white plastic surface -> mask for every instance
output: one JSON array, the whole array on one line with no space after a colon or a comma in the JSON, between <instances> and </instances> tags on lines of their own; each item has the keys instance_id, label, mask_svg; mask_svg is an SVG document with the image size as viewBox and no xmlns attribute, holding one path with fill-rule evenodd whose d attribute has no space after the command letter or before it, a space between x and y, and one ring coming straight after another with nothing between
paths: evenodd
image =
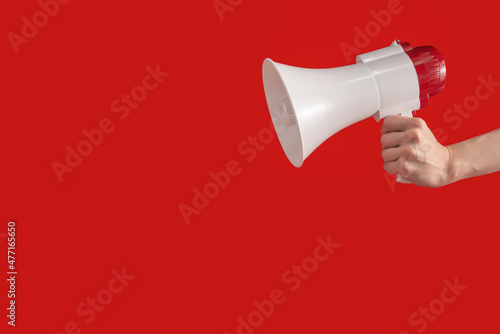
<instances>
[{"instance_id":1,"label":"white plastic surface","mask_svg":"<svg viewBox=\"0 0 500 334\"><path fill-rule=\"evenodd\" d=\"M275 129L281 144L288 158L294 166L300 167L305 159L322 143L331 136L345 127L372 116L378 109L379 101L377 88L371 74L366 65L361 64L329 69L310 69L294 67L276 63L266 58L263 68L264 87L269 108ZM287 117L288 121L284 120L283 114L292 114L296 116ZM293 110L283 111L284 103Z\"/></svg>"},{"instance_id":2,"label":"white plastic surface","mask_svg":"<svg viewBox=\"0 0 500 334\"><path fill-rule=\"evenodd\" d=\"M420 100L419 95L420 91L418 77L412 61L399 44L394 44L388 47L357 56L356 62L367 65L372 74L378 88L380 100L380 109L373 117L378 121L390 115L396 115L400 114L402 110L418 110L420 107Z\"/></svg>"},{"instance_id":3,"label":"white plastic surface","mask_svg":"<svg viewBox=\"0 0 500 334\"><path fill-rule=\"evenodd\" d=\"M300 167L305 159L322 143L331 136L344 128L364 119L374 116L377 121L386 116L400 114L404 110L418 110L420 106L418 77L412 62L400 45L394 44L388 47L358 56L356 64L342 67L326 69L311 69L290 66L273 62L271 59L265 59L263 66L263 79L267 102L279 140L288 158L294 166Z\"/></svg>"}]
</instances>

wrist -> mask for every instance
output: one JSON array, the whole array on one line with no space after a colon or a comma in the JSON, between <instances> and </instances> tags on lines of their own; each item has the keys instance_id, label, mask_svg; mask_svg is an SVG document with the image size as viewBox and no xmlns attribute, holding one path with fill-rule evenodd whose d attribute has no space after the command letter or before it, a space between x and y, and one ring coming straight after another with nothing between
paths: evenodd
<instances>
[{"instance_id":1,"label":"wrist","mask_svg":"<svg viewBox=\"0 0 500 334\"><path fill-rule=\"evenodd\" d=\"M455 153L453 148L450 144L450 146L445 146L445 147L448 152L448 159L445 168L445 181L444 183L445 185L458 181L459 169L455 162L454 161L455 157Z\"/></svg>"},{"instance_id":2,"label":"wrist","mask_svg":"<svg viewBox=\"0 0 500 334\"><path fill-rule=\"evenodd\" d=\"M453 183L468 177L469 169L471 169L467 167L466 161L462 160L462 156L460 153L461 150L458 143L453 145L446 146L448 151L449 157L446 169L447 179L446 184Z\"/></svg>"}]
</instances>

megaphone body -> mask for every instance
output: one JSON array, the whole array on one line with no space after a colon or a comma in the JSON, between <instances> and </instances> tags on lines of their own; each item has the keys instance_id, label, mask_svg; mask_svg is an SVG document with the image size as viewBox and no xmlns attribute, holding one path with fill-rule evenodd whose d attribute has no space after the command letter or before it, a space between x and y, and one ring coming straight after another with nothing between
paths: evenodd
<instances>
[{"instance_id":1,"label":"megaphone body","mask_svg":"<svg viewBox=\"0 0 500 334\"><path fill-rule=\"evenodd\" d=\"M290 66L273 62L270 58L263 63L263 79L266 98L275 129L281 144L290 162L296 167L300 167L308 156L327 139L342 129L372 116L378 121L390 115L399 115L412 116L412 112L427 106L429 98L443 90L446 79L446 69L443 57L435 48L428 46L413 49L409 43L393 42L391 46L357 56L355 64L342 67L326 69L310 69Z\"/></svg>"}]
</instances>

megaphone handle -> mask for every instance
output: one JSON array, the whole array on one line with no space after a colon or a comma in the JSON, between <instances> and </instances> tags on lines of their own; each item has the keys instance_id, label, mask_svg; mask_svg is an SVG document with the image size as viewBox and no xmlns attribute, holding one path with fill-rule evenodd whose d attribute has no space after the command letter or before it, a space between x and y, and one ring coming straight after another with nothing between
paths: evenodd
<instances>
[{"instance_id":1,"label":"megaphone handle","mask_svg":"<svg viewBox=\"0 0 500 334\"><path fill-rule=\"evenodd\" d=\"M399 183L406 184L411 184L411 182L407 180L400 175L398 173L396 181ZM407 111L409 112L402 112L400 115L407 117L413 117L413 115L412 111Z\"/></svg>"}]
</instances>

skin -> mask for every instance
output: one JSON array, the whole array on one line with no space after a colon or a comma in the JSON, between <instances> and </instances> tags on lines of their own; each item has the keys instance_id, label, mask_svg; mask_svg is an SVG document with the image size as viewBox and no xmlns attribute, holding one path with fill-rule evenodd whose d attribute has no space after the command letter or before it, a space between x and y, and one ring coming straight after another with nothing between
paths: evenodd
<instances>
[{"instance_id":1,"label":"skin","mask_svg":"<svg viewBox=\"0 0 500 334\"><path fill-rule=\"evenodd\" d=\"M390 174L398 174L415 185L426 187L440 187L464 179L500 171L500 129L496 130L474 138L448 146L440 145L422 118L410 118L402 116L389 116L383 121L381 142L382 146L382 157L384 161L384 169Z\"/></svg>"}]
</instances>

